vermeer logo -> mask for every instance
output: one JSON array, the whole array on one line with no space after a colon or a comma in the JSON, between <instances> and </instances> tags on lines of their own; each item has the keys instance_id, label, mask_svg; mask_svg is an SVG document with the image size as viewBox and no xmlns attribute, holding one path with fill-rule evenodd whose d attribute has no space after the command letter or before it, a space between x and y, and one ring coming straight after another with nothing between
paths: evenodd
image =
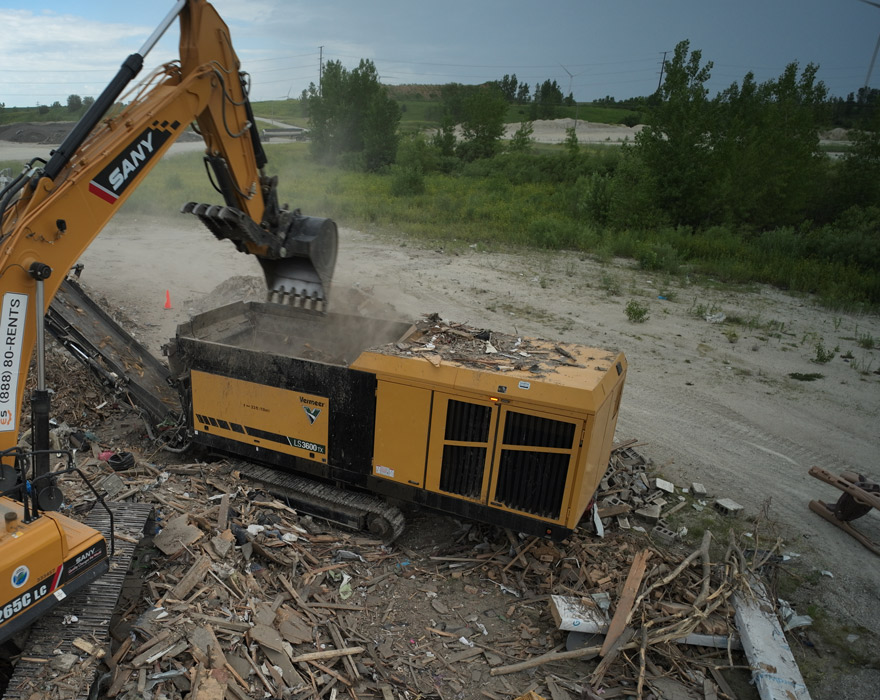
<instances>
[{"instance_id":1,"label":"vermeer logo","mask_svg":"<svg viewBox=\"0 0 880 700\"><path fill-rule=\"evenodd\" d=\"M317 408L311 408L307 406L302 406L309 420L310 424L314 424L321 412L321 409Z\"/></svg>"}]
</instances>

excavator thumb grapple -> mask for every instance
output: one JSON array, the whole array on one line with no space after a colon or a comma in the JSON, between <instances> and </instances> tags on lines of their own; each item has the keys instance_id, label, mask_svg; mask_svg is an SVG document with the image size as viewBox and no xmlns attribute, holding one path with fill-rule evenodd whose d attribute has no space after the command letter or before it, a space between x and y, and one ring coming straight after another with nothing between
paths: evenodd
<instances>
[{"instance_id":1,"label":"excavator thumb grapple","mask_svg":"<svg viewBox=\"0 0 880 700\"><path fill-rule=\"evenodd\" d=\"M263 176L261 180L266 204L262 225L258 225L244 212L236 207L190 202L182 206L182 212L195 214L219 240L230 239L240 252L256 254L263 269L271 301L316 309L326 309L337 256L338 236L336 224L330 219L302 215L301 211L278 207L276 191L277 179Z\"/></svg>"}]
</instances>

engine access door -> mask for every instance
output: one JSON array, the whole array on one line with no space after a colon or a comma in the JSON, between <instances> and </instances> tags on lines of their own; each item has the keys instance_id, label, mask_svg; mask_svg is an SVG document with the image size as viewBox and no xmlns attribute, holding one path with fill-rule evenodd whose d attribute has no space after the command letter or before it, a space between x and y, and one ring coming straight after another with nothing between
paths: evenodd
<instances>
[{"instance_id":1,"label":"engine access door","mask_svg":"<svg viewBox=\"0 0 880 700\"><path fill-rule=\"evenodd\" d=\"M429 490L485 504L487 500L498 412L498 406L492 401L463 400L453 395L435 392L434 397L425 486Z\"/></svg>"},{"instance_id":2,"label":"engine access door","mask_svg":"<svg viewBox=\"0 0 880 700\"><path fill-rule=\"evenodd\" d=\"M562 419L558 416L504 406L500 408L500 426L496 439L488 503L493 507L514 511L560 524L566 520L571 499L583 430L583 422L575 419Z\"/></svg>"},{"instance_id":3,"label":"engine access door","mask_svg":"<svg viewBox=\"0 0 880 700\"><path fill-rule=\"evenodd\" d=\"M583 420L538 412L491 401L472 400L438 392L434 396L433 415L428 454L428 467L425 485L428 490L481 503L492 508L510 511L555 523L565 522L575 481L583 428Z\"/></svg>"}]
</instances>

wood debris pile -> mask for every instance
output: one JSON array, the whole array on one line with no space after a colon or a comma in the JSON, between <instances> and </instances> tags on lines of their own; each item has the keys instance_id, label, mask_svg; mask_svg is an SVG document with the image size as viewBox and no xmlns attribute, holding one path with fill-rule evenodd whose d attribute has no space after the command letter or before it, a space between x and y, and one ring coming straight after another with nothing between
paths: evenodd
<instances>
[{"instance_id":1,"label":"wood debris pile","mask_svg":"<svg viewBox=\"0 0 880 700\"><path fill-rule=\"evenodd\" d=\"M404 356L418 355L438 367L441 362L456 363L481 369L493 369L497 371L527 371L538 374L558 366L579 366L572 353L562 344L521 337L444 321L433 315L415 325L415 330L404 341L379 347L374 349L385 354Z\"/></svg>"},{"instance_id":2,"label":"wood debris pile","mask_svg":"<svg viewBox=\"0 0 880 700\"><path fill-rule=\"evenodd\" d=\"M80 465L115 500L130 499L155 503L160 528L122 603L111 646L83 636L77 646L77 663L63 673L56 663L28 682L39 697L67 697L59 689L106 674L102 696L120 698L337 698L340 693L351 698L514 698L529 690L554 700L571 700L605 688L602 698L653 691L672 684L728 696L720 669L745 663L737 654L729 596L741 587L748 565L732 539L722 556L710 556L708 533L699 549L685 557L630 531L601 540L585 529L560 544L420 513L408 513L408 530L392 547L305 517L248 482L229 463L163 465L137 458L129 470L114 472L94 449ZM595 610L604 624L596 641L566 638L552 601L560 596ZM712 635L721 648L681 645L676 641L694 635Z\"/></svg>"}]
</instances>

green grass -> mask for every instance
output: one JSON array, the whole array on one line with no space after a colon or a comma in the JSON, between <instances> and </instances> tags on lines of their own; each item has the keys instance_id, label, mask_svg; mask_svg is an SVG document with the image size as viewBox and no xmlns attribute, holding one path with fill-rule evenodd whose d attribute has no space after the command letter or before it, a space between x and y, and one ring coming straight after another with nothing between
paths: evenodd
<instances>
[{"instance_id":1,"label":"green grass","mask_svg":"<svg viewBox=\"0 0 880 700\"><path fill-rule=\"evenodd\" d=\"M7 107L0 109L0 125L22 122L76 122L87 112L84 107L77 111L72 112L67 109L66 104L59 107Z\"/></svg>"},{"instance_id":2,"label":"green grass","mask_svg":"<svg viewBox=\"0 0 880 700\"><path fill-rule=\"evenodd\" d=\"M824 377L824 375L820 373L806 373L794 372L787 375L794 380L806 382L815 381Z\"/></svg>"},{"instance_id":3,"label":"green grass","mask_svg":"<svg viewBox=\"0 0 880 700\"><path fill-rule=\"evenodd\" d=\"M308 119L305 113L303 104L297 99L291 99L287 100L282 100L255 102L251 103L254 112L254 116L258 118L278 120L292 125L304 127L308 127Z\"/></svg>"}]
</instances>

